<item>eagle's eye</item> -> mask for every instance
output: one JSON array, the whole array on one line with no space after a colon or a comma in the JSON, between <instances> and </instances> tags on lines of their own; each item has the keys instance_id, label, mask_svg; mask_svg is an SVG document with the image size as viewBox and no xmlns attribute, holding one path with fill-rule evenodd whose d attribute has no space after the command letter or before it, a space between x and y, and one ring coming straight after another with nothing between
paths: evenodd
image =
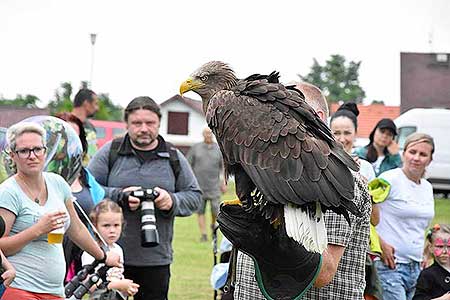
<instances>
[{"instance_id":1,"label":"eagle's eye","mask_svg":"<svg viewBox=\"0 0 450 300\"><path fill-rule=\"evenodd\" d=\"M200 78L200 80L204 82L208 80L208 76L206 75L202 75Z\"/></svg>"}]
</instances>

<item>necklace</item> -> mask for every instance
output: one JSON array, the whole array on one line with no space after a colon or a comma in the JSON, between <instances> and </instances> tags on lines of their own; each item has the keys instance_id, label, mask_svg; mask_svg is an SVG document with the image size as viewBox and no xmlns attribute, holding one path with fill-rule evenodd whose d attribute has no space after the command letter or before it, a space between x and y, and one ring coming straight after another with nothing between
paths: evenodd
<instances>
[{"instance_id":1,"label":"necklace","mask_svg":"<svg viewBox=\"0 0 450 300\"><path fill-rule=\"evenodd\" d=\"M20 178L20 182L21 182L23 187L25 187L26 191L31 198L35 203L40 204L40 199L39 199L42 193L42 189L43 191L42 184L41 187L40 187L37 195L33 197L33 192L32 194L31 189L28 185L25 180L18 175L16 178Z\"/></svg>"}]
</instances>

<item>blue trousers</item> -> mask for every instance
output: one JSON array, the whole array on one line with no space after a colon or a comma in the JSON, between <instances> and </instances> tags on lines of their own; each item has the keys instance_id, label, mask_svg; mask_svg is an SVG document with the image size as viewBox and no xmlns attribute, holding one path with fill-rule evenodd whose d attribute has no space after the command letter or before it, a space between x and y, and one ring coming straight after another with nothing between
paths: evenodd
<instances>
[{"instance_id":1,"label":"blue trousers","mask_svg":"<svg viewBox=\"0 0 450 300\"><path fill-rule=\"evenodd\" d=\"M381 284L383 292L383 300L412 300L415 290L416 283L420 273L420 262L400 263L396 263L396 269L391 269L381 261L374 261Z\"/></svg>"}]
</instances>

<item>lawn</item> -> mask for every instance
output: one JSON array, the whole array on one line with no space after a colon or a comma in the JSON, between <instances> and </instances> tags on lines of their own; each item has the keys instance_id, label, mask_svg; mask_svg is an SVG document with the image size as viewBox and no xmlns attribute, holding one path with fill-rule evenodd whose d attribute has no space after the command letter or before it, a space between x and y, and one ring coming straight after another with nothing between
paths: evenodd
<instances>
[{"instance_id":1,"label":"lawn","mask_svg":"<svg viewBox=\"0 0 450 300\"><path fill-rule=\"evenodd\" d=\"M196 216L192 216L187 218L176 218L175 226L174 245L175 259L171 269L172 275L169 295L169 299L174 300L184 300L213 299L213 291L209 283L209 277L213 263L212 242L202 243L199 242L200 234L198 229ZM450 223L450 200L446 199L437 199L435 208L436 214L432 224L437 223ZM224 195L224 199L233 199L234 195L231 191L234 187L230 187L230 192Z\"/></svg>"}]
</instances>

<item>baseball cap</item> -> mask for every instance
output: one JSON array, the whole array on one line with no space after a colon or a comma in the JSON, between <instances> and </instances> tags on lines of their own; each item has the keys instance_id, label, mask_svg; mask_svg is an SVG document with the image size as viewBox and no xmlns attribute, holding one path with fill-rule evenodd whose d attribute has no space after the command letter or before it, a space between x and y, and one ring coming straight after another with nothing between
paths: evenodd
<instances>
[{"instance_id":1,"label":"baseball cap","mask_svg":"<svg viewBox=\"0 0 450 300\"><path fill-rule=\"evenodd\" d=\"M388 118L383 118L385 119L382 119L377 123L376 128L383 129L388 129L392 132L394 136L397 135L397 129L395 124L392 120Z\"/></svg>"}]
</instances>

